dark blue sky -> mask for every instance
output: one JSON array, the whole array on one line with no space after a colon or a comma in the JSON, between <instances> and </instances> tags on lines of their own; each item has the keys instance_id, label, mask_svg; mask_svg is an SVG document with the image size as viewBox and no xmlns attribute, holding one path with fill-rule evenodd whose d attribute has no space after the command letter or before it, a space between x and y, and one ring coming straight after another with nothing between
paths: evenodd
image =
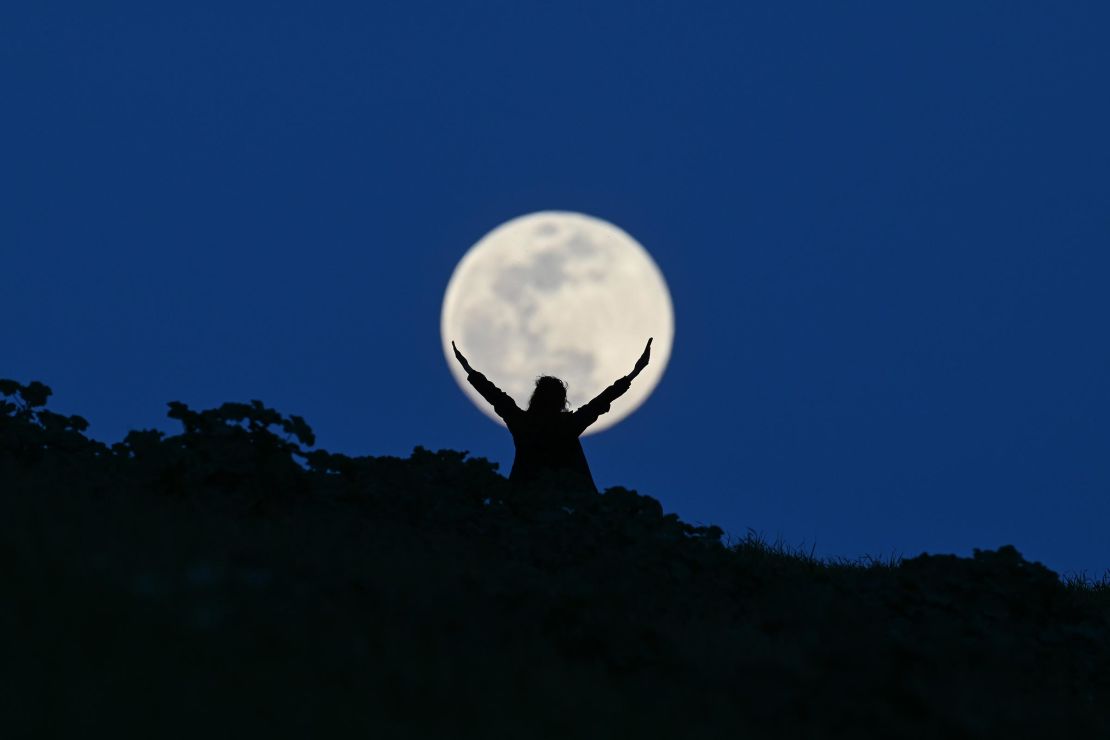
<instances>
[{"instance_id":1,"label":"dark blue sky","mask_svg":"<svg viewBox=\"0 0 1110 740\"><path fill-rule=\"evenodd\" d=\"M1110 564L1110 133L1110 11L1105 3L812 3L421 2L167 5L6 4L0 12L0 311L0 375L54 386L54 409L88 416L94 437L113 442L137 426L171 429L164 404L176 398L198 407L254 398L309 419L324 448L351 453L408 455L414 445L463 449L510 464L511 439L466 400L447 370L438 337L441 296L458 258L485 232L511 217L543 209L577 210L612 221L644 243L666 275L676 307L676 340L668 372L647 405L619 426L584 441L599 486L623 484L655 497L686 520L717 523L741 536L748 527L828 555L958 552L1008 543L1057 569L1100 575Z\"/></svg>"}]
</instances>

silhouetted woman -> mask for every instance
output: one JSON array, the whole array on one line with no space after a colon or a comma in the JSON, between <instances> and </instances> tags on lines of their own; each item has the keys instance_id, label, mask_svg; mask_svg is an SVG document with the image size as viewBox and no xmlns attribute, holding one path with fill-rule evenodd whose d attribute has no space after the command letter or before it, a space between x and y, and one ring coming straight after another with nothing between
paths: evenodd
<instances>
[{"instance_id":1,"label":"silhouetted woman","mask_svg":"<svg viewBox=\"0 0 1110 740\"><path fill-rule=\"evenodd\" d=\"M538 378L527 411L522 411L511 397L470 366L466 359L452 341L455 356L467 373L468 381L504 421L513 437L516 453L509 479L516 487L528 485L547 473L556 473L561 483L597 492L579 437L600 415L609 411L611 403L629 389L631 382L649 362L651 338L630 374L619 379L592 400L573 412L566 409L566 383L550 375Z\"/></svg>"}]
</instances>

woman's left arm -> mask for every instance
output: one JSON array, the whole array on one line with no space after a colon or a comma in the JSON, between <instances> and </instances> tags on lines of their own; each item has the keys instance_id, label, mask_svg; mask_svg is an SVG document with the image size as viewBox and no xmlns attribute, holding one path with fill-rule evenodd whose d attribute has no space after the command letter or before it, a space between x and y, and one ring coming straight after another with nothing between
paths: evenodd
<instances>
[{"instance_id":1,"label":"woman's left arm","mask_svg":"<svg viewBox=\"0 0 1110 740\"><path fill-rule=\"evenodd\" d=\"M481 373L474 370L452 341L452 347L457 359L467 374L467 380L494 409L497 414L508 424L518 416L521 412L515 401L506 393L491 382Z\"/></svg>"}]
</instances>

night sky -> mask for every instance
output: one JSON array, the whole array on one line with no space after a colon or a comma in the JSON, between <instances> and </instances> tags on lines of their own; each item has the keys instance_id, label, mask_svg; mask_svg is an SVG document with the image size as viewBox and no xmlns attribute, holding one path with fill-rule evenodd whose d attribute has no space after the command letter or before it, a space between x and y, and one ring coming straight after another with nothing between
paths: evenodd
<instances>
[{"instance_id":1,"label":"night sky","mask_svg":"<svg viewBox=\"0 0 1110 740\"><path fill-rule=\"evenodd\" d=\"M438 336L442 295L457 260L486 232L516 215L550 209L579 211L611 221L643 243L663 271L674 299L677 335L668 371L648 403L623 423L583 442L598 486L624 485L655 497L687 521L719 524L736 537L753 530L828 557L970 551L1008 544L1058 570L1101 576L1110 561L1110 47L1110 6L1104 3L793 3L405 2L111 5L8 2L0 12L0 377L44 381L56 390L51 408L88 417L95 438L117 442L130 428L178 429L164 416L170 399L201 407L253 399L308 419L324 448L349 454L408 455L414 446L461 449L511 465L512 439L470 404L448 372Z\"/></svg>"}]
</instances>

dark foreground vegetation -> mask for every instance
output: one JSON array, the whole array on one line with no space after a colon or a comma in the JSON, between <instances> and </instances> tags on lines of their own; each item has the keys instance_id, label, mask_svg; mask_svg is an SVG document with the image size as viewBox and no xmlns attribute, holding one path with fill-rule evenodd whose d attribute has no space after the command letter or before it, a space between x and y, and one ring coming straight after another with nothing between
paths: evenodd
<instances>
[{"instance_id":1,"label":"dark foreground vegetation","mask_svg":"<svg viewBox=\"0 0 1110 740\"><path fill-rule=\"evenodd\" d=\"M254 402L199 412L170 403L181 434L137 431L110 447L85 437L85 420L46 411L47 387L0 380L0 736L305 737L358 733L361 737L1110 738L1110 594L1105 586L1067 582L1008 547L967 557L923 556L897 562L827 563L755 541L728 542L719 528L686 525L650 498L619 487L591 496L560 494L558 486L515 497L491 463L459 452L416 449L410 458L350 457L314 450L310 427Z\"/></svg>"}]
</instances>

